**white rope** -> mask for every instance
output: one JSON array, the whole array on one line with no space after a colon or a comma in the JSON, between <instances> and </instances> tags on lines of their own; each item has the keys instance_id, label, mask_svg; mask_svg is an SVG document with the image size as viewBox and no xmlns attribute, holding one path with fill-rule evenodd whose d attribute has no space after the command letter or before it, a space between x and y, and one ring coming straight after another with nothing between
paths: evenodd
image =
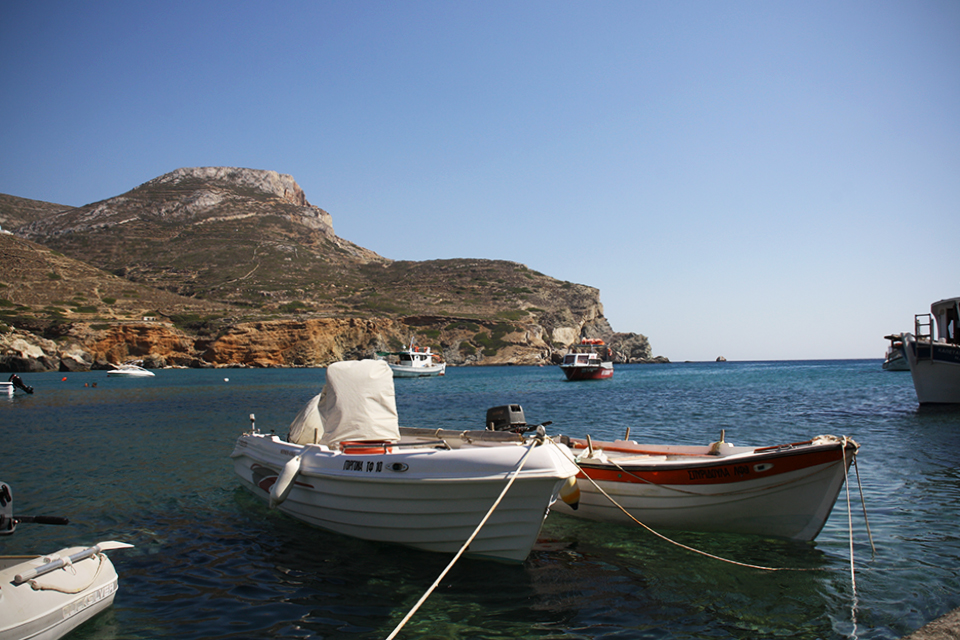
<instances>
[{"instance_id":1,"label":"white rope","mask_svg":"<svg viewBox=\"0 0 960 640\"><path fill-rule=\"evenodd\" d=\"M826 570L823 568L783 568L769 567L739 562L711 554L680 543L656 531L632 515L621 505L608 494L588 475L584 474L597 490L601 493L615 506L619 509L632 520L657 537L669 543L698 554L727 563L745 567L769 571L815 571Z\"/></svg>"},{"instance_id":2,"label":"white rope","mask_svg":"<svg viewBox=\"0 0 960 640\"><path fill-rule=\"evenodd\" d=\"M660 539L692 552L724 562L745 567L768 571L816 571L827 570L823 567L807 568L769 567L739 562L711 554L688 546L671 539L656 531L632 515L606 492L587 473L583 474L593 485L602 494L615 506L632 520ZM849 488L846 482L846 472L847 468L845 454L847 439L845 435L842 440L842 463L844 471L844 483L847 487L848 514L850 537L851 559L851 573L853 572L852 537L852 521L849 517ZM621 468L626 473L641 480L662 488L667 488L639 477ZM611 461L614 465L620 468L615 462ZM694 493L680 490L684 493Z\"/></svg>"},{"instance_id":3,"label":"white rope","mask_svg":"<svg viewBox=\"0 0 960 640\"><path fill-rule=\"evenodd\" d=\"M72 589L68 589L49 583L41 583L36 579L32 579L28 581L32 589L39 591L47 590L61 592L67 594L75 594L83 592L92 586L98 578L104 565L105 554L99 553L95 555L99 562L92 578L86 585ZM74 574L76 574L75 563L66 558L62 569L71 568Z\"/></svg>"},{"instance_id":4,"label":"white rope","mask_svg":"<svg viewBox=\"0 0 960 640\"><path fill-rule=\"evenodd\" d=\"M853 627L852 637L857 637L857 625L856 616L858 604L857 600L855 572L853 532L852 521L852 512L850 498L849 482L846 481L846 473L844 476L844 483L846 492L848 523L849 539L850 569L852 594L851 615L851 619ZM844 468L846 469L846 461L845 452L847 437L844 435L842 452Z\"/></svg>"},{"instance_id":5,"label":"white rope","mask_svg":"<svg viewBox=\"0 0 960 640\"><path fill-rule=\"evenodd\" d=\"M507 483L497 499L475 529L450 562L420 599L385 640L392 640L412 617L415 613L437 587L441 581L470 545L504 497L524 465L528 456L537 445L544 441L540 438L536 438L527 448L516 468L511 474Z\"/></svg>"},{"instance_id":6,"label":"white rope","mask_svg":"<svg viewBox=\"0 0 960 640\"><path fill-rule=\"evenodd\" d=\"M862 485L859 474L859 470L856 453L853 458L853 462L857 479L858 485L866 528L871 546L873 556L875 557L876 551L873 538L868 519Z\"/></svg>"}]
</instances>

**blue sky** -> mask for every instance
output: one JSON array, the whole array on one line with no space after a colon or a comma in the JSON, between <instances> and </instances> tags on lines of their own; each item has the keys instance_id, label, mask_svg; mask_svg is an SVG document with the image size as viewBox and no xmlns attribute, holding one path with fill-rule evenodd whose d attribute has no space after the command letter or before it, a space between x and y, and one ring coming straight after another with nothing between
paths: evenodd
<instances>
[{"instance_id":1,"label":"blue sky","mask_svg":"<svg viewBox=\"0 0 960 640\"><path fill-rule=\"evenodd\" d=\"M749 360L883 357L888 332L912 330L914 313L927 312L932 301L960 295L960 5L953 1L673 2L499 2L38 2L6 2L0 10L0 193L77 206L111 197L181 166L241 166L292 174L312 203L330 212L338 235L398 261L462 257L514 260L553 277L597 287L614 330L647 334L655 353L675 360Z\"/></svg>"}]
</instances>

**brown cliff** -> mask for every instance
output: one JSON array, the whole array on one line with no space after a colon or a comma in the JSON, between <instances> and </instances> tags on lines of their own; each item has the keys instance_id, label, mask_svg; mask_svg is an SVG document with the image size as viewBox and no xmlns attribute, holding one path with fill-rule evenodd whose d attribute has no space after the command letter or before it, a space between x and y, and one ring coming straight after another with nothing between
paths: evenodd
<instances>
[{"instance_id":1,"label":"brown cliff","mask_svg":"<svg viewBox=\"0 0 960 640\"><path fill-rule=\"evenodd\" d=\"M142 358L148 366L322 366L336 360L368 356L376 350L396 350L411 340L442 352L450 364L544 364L582 337L602 337L613 346L619 362L648 361L651 352L646 336L614 332L604 316L597 288L554 279L513 261L452 258L419 262L389 260L335 235L330 213L310 204L292 177L269 171L223 167L200 167L175 170L114 198L74 208L5 196L1 212L18 236L0 235L0 368L28 367L78 369ZM23 347L30 333L44 356L30 359Z\"/></svg>"}]
</instances>

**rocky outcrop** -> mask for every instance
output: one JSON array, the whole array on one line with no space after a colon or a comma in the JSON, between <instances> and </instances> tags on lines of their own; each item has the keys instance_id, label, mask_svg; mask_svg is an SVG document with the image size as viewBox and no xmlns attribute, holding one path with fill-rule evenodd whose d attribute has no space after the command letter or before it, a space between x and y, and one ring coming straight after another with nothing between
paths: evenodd
<instances>
[{"instance_id":1,"label":"rocky outcrop","mask_svg":"<svg viewBox=\"0 0 960 640\"><path fill-rule=\"evenodd\" d=\"M47 337L15 329L0 334L0 371L17 372L48 371L82 371L105 368L130 360L141 360L147 368L180 367L298 367L325 366L335 361L369 358L377 351L399 350L413 339L420 346L429 346L452 365L537 365L549 363L561 356L567 345L559 349L543 340L547 330L536 324L489 322L457 318L419 316L402 319L342 319L320 318L260 321L235 324L212 336L191 336L168 322L136 322L101 324L75 323L50 326ZM648 340L640 334L612 334L607 340L614 349L617 363L652 362Z\"/></svg>"},{"instance_id":2,"label":"rocky outcrop","mask_svg":"<svg viewBox=\"0 0 960 640\"><path fill-rule=\"evenodd\" d=\"M18 234L29 239L41 241L58 236L97 229L101 230L151 218L165 221L178 220L192 225L243 219L262 214L263 210L250 206L250 202L273 202L287 207L272 206L268 211L335 239L331 214L308 202L302 189L291 176L273 171L228 167L180 168L147 182L122 195L37 220L18 229Z\"/></svg>"}]
</instances>

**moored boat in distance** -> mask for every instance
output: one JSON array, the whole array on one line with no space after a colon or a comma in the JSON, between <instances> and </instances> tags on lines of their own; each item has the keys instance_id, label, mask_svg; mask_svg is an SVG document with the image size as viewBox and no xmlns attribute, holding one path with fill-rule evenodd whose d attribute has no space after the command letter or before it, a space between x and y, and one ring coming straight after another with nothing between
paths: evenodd
<instances>
[{"instance_id":1,"label":"moored boat in distance","mask_svg":"<svg viewBox=\"0 0 960 640\"><path fill-rule=\"evenodd\" d=\"M508 433L399 427L391 367L379 359L334 363L328 367L324 391L310 400L293 422L286 439L254 430L240 436L231 456L242 486L255 496L295 518L324 529L367 540L397 543L420 549L451 554L458 552L491 508L496 507L465 552L470 556L522 563L536 540L549 507L565 487L574 487L577 468L568 449L544 437L542 430L534 437ZM497 506L497 499L512 477L513 483Z\"/></svg>"},{"instance_id":2,"label":"moored boat in distance","mask_svg":"<svg viewBox=\"0 0 960 640\"><path fill-rule=\"evenodd\" d=\"M891 334L883 337L891 342L886 352L884 361L882 364L882 369L890 371L909 371L909 364L904 352L903 341L903 334Z\"/></svg>"},{"instance_id":3,"label":"moored boat in distance","mask_svg":"<svg viewBox=\"0 0 960 640\"><path fill-rule=\"evenodd\" d=\"M591 520L613 522L633 522L618 505L643 524L655 530L676 530L751 534L809 541L818 535L832 510L859 445L851 439L825 435L803 442L758 448L733 445L724 441L721 434L721 440L706 446L643 444L625 440L608 442L562 437L561 441L572 448L581 470L578 480L580 495L577 510L561 502L554 503L552 510Z\"/></svg>"},{"instance_id":4,"label":"moored boat in distance","mask_svg":"<svg viewBox=\"0 0 960 640\"><path fill-rule=\"evenodd\" d=\"M34 390L32 386L26 385L18 375L12 374L6 382L0 382L0 396L13 396L19 390L27 394L33 394Z\"/></svg>"},{"instance_id":5,"label":"moored boat in distance","mask_svg":"<svg viewBox=\"0 0 960 640\"><path fill-rule=\"evenodd\" d=\"M432 352L430 347L421 348L415 347L412 339L410 346L402 351L392 352L377 351L375 355L380 360L386 361L396 378L441 376L445 375L446 363L442 362L439 354Z\"/></svg>"},{"instance_id":6,"label":"moored boat in distance","mask_svg":"<svg viewBox=\"0 0 960 640\"><path fill-rule=\"evenodd\" d=\"M933 303L929 314L915 314L915 334L903 334L904 348L919 404L960 404L960 298L950 298ZM936 326L936 339L933 333Z\"/></svg>"},{"instance_id":7,"label":"moored boat in distance","mask_svg":"<svg viewBox=\"0 0 960 640\"><path fill-rule=\"evenodd\" d=\"M142 361L129 361L121 365L114 365L114 368L107 371L108 377L155 377L154 373L142 367Z\"/></svg>"},{"instance_id":8,"label":"moored boat in distance","mask_svg":"<svg viewBox=\"0 0 960 640\"><path fill-rule=\"evenodd\" d=\"M563 358L560 367L567 379L572 381L581 380L594 380L610 378L614 373L611 348L605 344L603 340L583 338L579 344L572 345Z\"/></svg>"}]
</instances>

